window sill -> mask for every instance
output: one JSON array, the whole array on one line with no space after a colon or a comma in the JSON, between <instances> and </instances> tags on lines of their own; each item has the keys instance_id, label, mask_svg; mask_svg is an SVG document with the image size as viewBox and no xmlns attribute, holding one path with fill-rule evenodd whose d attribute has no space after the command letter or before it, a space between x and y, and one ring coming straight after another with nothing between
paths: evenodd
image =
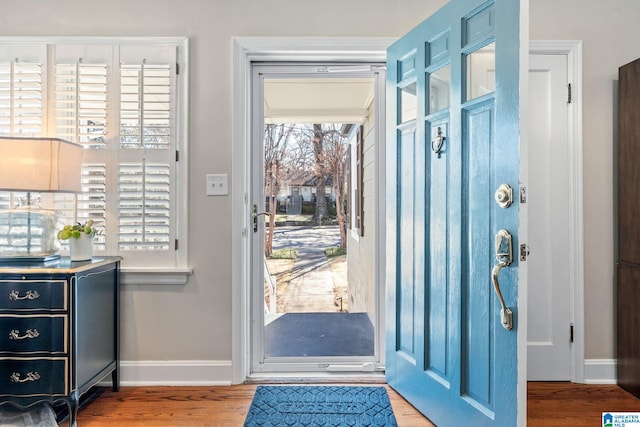
<instances>
[{"instance_id":1,"label":"window sill","mask_svg":"<svg viewBox=\"0 0 640 427\"><path fill-rule=\"evenodd\" d=\"M190 267L183 268L121 268L121 285L184 285L188 282L188 277L193 273L193 269Z\"/></svg>"}]
</instances>

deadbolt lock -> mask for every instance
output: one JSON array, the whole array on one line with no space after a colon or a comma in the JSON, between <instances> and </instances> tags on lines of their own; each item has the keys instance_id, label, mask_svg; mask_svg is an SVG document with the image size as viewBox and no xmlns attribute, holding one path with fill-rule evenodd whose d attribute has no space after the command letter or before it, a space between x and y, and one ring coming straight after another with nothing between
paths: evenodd
<instances>
[{"instance_id":1,"label":"deadbolt lock","mask_svg":"<svg viewBox=\"0 0 640 427\"><path fill-rule=\"evenodd\" d=\"M496 191L494 196L496 203L502 208L508 208L512 204L513 200L513 189L507 184L501 184Z\"/></svg>"}]
</instances>

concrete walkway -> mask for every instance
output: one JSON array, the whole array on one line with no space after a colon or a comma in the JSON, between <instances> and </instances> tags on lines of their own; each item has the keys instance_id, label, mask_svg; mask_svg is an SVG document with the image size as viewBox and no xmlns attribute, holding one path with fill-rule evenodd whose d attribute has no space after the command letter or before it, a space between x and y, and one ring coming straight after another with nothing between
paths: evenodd
<instances>
[{"instance_id":1,"label":"concrete walkway","mask_svg":"<svg viewBox=\"0 0 640 427\"><path fill-rule=\"evenodd\" d=\"M297 248L298 254L284 300L287 313L306 312L335 312L340 310L335 303L334 285L327 258L324 252L324 248L339 245L340 240L338 228L332 227L278 227L274 236L274 249L285 248Z\"/></svg>"},{"instance_id":2,"label":"concrete walkway","mask_svg":"<svg viewBox=\"0 0 640 427\"><path fill-rule=\"evenodd\" d=\"M328 261L323 251L310 249L298 249L298 256L293 266L292 276L287 289L284 301L288 313L305 312L336 312L335 297L333 279L329 267Z\"/></svg>"}]
</instances>

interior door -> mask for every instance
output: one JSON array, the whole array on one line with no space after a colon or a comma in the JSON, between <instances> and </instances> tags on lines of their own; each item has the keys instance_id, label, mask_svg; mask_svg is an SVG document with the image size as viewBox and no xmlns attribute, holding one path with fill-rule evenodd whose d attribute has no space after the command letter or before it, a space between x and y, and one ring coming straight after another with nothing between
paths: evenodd
<instances>
[{"instance_id":1,"label":"interior door","mask_svg":"<svg viewBox=\"0 0 640 427\"><path fill-rule=\"evenodd\" d=\"M571 209L569 160L569 105L567 101L568 63L566 55L550 54L532 54L529 58L529 118L535 125L528 128L529 147L528 158L530 164L528 185L529 217L528 225L531 232L527 241L532 253L527 258L528 268L528 370L528 380L567 381L571 379L571 282L571 248L570 221Z\"/></svg>"},{"instance_id":2,"label":"interior door","mask_svg":"<svg viewBox=\"0 0 640 427\"><path fill-rule=\"evenodd\" d=\"M388 120L387 185L388 190L386 374L388 383L438 426L514 426L525 419L522 372L527 370L518 361L518 325L527 321L518 317L519 219L519 161L520 43L528 44L520 34L520 0L453 0L388 49L387 80Z\"/></svg>"}]
</instances>

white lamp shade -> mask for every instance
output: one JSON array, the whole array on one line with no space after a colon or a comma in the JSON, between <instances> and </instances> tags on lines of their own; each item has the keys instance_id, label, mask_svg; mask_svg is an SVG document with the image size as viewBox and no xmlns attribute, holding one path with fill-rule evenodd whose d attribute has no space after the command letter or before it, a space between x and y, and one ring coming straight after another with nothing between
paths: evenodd
<instances>
[{"instance_id":1,"label":"white lamp shade","mask_svg":"<svg viewBox=\"0 0 640 427\"><path fill-rule=\"evenodd\" d=\"M81 192L81 167L83 151L83 146L57 138L2 138L0 140L0 189L8 191L51 192Z\"/></svg>"}]
</instances>

